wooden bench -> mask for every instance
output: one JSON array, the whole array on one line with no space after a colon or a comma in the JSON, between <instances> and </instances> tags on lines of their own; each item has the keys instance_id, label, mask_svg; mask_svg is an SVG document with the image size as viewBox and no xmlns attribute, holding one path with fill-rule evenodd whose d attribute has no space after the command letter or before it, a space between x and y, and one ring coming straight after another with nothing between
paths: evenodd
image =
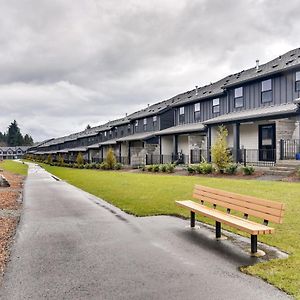
<instances>
[{"instance_id":1,"label":"wooden bench","mask_svg":"<svg viewBox=\"0 0 300 300\"><path fill-rule=\"evenodd\" d=\"M203 215L216 221L216 238L221 238L221 223L225 224L251 234L251 253L254 254L257 252L257 235L262 234L273 234L275 229L268 226L268 222L282 223L284 211L284 204L249 196L233 193L199 185L195 185L193 197L201 202L199 203L189 200L175 202L180 206L189 209L191 212L191 227L195 227L195 213ZM248 220L249 215L263 220L262 224ZM232 210L243 214L243 217L230 214ZM224 211L217 210L217 206L222 207ZM209 204L210 206L204 205Z\"/></svg>"}]
</instances>

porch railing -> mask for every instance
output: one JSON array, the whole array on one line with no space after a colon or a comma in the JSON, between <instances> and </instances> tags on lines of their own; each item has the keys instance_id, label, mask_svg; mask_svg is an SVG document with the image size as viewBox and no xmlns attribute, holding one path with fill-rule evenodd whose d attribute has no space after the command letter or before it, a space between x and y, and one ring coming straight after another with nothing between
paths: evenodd
<instances>
[{"instance_id":1,"label":"porch railing","mask_svg":"<svg viewBox=\"0 0 300 300\"><path fill-rule=\"evenodd\" d=\"M275 164L276 160L276 149L240 149L237 154L238 155L237 160L240 163L244 165L251 164L249 165L262 166L272 166Z\"/></svg>"},{"instance_id":2,"label":"porch railing","mask_svg":"<svg viewBox=\"0 0 300 300\"><path fill-rule=\"evenodd\" d=\"M295 159L297 153L300 153L300 139L291 139L285 140L281 139L280 142L280 159L282 160Z\"/></svg>"},{"instance_id":3,"label":"porch railing","mask_svg":"<svg viewBox=\"0 0 300 300\"><path fill-rule=\"evenodd\" d=\"M198 149L193 149L190 151L191 163L191 164L200 163L208 160L207 151L208 150Z\"/></svg>"}]
</instances>

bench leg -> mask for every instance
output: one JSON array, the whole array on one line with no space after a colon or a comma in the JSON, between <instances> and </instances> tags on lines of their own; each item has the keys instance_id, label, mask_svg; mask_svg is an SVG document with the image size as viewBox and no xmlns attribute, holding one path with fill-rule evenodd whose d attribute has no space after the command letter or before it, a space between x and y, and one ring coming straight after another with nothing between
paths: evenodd
<instances>
[{"instance_id":1,"label":"bench leg","mask_svg":"<svg viewBox=\"0 0 300 300\"><path fill-rule=\"evenodd\" d=\"M221 222L216 221L216 238L221 238Z\"/></svg>"},{"instance_id":2,"label":"bench leg","mask_svg":"<svg viewBox=\"0 0 300 300\"><path fill-rule=\"evenodd\" d=\"M191 211L190 218L191 216L190 221L190 225L193 229L195 226L195 212Z\"/></svg>"},{"instance_id":3,"label":"bench leg","mask_svg":"<svg viewBox=\"0 0 300 300\"><path fill-rule=\"evenodd\" d=\"M252 254L257 252L257 235L251 235L251 252Z\"/></svg>"}]
</instances>

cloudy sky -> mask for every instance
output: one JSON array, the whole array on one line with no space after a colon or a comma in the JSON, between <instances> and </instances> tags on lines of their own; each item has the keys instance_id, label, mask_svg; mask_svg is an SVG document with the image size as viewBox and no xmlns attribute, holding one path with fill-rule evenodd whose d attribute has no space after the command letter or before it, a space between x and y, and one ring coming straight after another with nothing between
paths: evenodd
<instances>
[{"instance_id":1,"label":"cloudy sky","mask_svg":"<svg viewBox=\"0 0 300 300\"><path fill-rule=\"evenodd\" d=\"M85 128L87 124L97 125L135 111L157 101L163 100L190 89L215 81L229 74L254 66L257 58L263 63L287 51L300 46L300 10L299 1L257 0L176 0L128 1L99 0L0 0L0 131L4 131L9 123L15 118L20 125L23 133L30 133L36 141L68 134Z\"/></svg>"}]
</instances>

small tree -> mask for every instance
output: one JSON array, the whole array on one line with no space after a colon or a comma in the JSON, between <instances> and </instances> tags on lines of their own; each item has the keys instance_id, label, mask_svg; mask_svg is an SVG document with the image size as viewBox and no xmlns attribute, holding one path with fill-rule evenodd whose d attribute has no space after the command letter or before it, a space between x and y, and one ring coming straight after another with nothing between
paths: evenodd
<instances>
[{"instance_id":1,"label":"small tree","mask_svg":"<svg viewBox=\"0 0 300 300\"><path fill-rule=\"evenodd\" d=\"M106 163L107 163L109 169L114 169L114 168L116 164L116 158L114 152L112 148L109 148L106 159Z\"/></svg>"},{"instance_id":2,"label":"small tree","mask_svg":"<svg viewBox=\"0 0 300 300\"><path fill-rule=\"evenodd\" d=\"M83 156L81 152L79 152L76 159L76 163L79 165L83 165L84 164L84 160Z\"/></svg>"},{"instance_id":3,"label":"small tree","mask_svg":"<svg viewBox=\"0 0 300 300\"><path fill-rule=\"evenodd\" d=\"M62 155L60 153L58 157L58 162L60 166L63 166L64 164L64 159Z\"/></svg>"},{"instance_id":4,"label":"small tree","mask_svg":"<svg viewBox=\"0 0 300 300\"><path fill-rule=\"evenodd\" d=\"M47 164L52 164L53 161L52 158L51 154L48 154L47 159Z\"/></svg>"},{"instance_id":5,"label":"small tree","mask_svg":"<svg viewBox=\"0 0 300 300\"><path fill-rule=\"evenodd\" d=\"M227 140L228 132L225 126L221 125L223 126L219 126L217 133L217 138L211 150L212 157L212 161L216 166L219 172L224 172L225 168L229 165L228 164L232 162L232 158L231 157L228 149Z\"/></svg>"}]
</instances>

